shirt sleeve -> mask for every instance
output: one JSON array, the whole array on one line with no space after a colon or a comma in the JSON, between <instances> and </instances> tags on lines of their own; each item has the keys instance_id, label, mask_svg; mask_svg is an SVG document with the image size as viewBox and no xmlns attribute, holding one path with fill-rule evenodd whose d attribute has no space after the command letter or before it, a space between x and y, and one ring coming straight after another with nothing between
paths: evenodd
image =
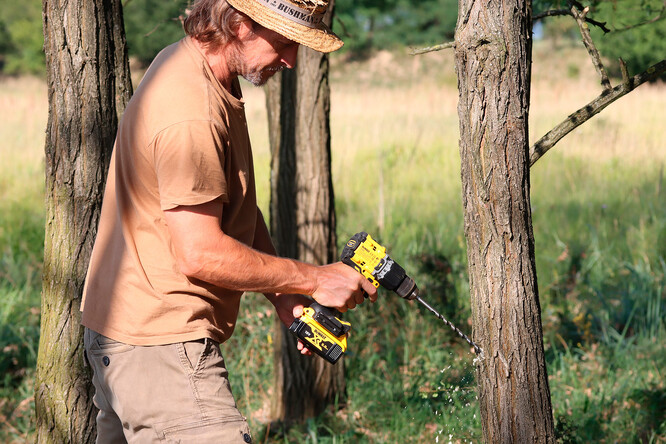
<instances>
[{"instance_id":1,"label":"shirt sleeve","mask_svg":"<svg viewBox=\"0 0 666 444\"><path fill-rule=\"evenodd\" d=\"M221 197L225 204L228 200L227 180L225 174L225 135L209 121L187 121L170 126L159 133L153 143L155 171L157 178L161 209L168 210L180 206L198 205Z\"/></svg>"}]
</instances>

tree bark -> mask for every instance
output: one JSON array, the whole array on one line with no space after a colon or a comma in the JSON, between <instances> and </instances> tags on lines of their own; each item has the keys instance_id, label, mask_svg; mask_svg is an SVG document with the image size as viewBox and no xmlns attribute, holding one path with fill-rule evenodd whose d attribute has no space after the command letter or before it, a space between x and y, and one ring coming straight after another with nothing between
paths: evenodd
<instances>
[{"instance_id":1,"label":"tree bark","mask_svg":"<svg viewBox=\"0 0 666 444\"><path fill-rule=\"evenodd\" d=\"M328 81L328 56L301 46L298 56L297 68L283 72L270 81L266 88L272 159L270 227L279 254L319 265L334 262L336 258L335 214L330 165L330 134L329 121L330 95ZM303 356L297 351L295 339L282 324L277 321L274 347L275 379L272 407L272 418L276 421L288 425L317 415L333 402L343 402L345 390L343 361L332 365L317 357Z\"/></svg>"},{"instance_id":2,"label":"tree bark","mask_svg":"<svg viewBox=\"0 0 666 444\"><path fill-rule=\"evenodd\" d=\"M45 147L46 169L46 218L41 325L35 390L36 424L37 441L41 443L93 443L96 435L95 422L96 410L92 402L93 391L89 370L84 366L82 330L79 311L81 295L89 258L97 228L106 174L114 141L118 119L132 92L120 0L43 0L43 18L49 99L49 116Z\"/></svg>"},{"instance_id":3,"label":"tree bark","mask_svg":"<svg viewBox=\"0 0 666 444\"><path fill-rule=\"evenodd\" d=\"M484 351L477 361L477 374L484 441L488 443L555 442L554 428L544 351L535 262L530 200L528 121L531 62L531 0L460 0L455 52L459 91L460 147L465 229L468 248L469 273L475 340Z\"/></svg>"}]
</instances>

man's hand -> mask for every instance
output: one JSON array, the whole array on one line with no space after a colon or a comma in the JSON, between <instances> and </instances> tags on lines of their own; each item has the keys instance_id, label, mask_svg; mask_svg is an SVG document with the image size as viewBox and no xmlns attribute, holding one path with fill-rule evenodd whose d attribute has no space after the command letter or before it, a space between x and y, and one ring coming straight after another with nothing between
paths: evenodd
<instances>
[{"instance_id":1,"label":"man's hand","mask_svg":"<svg viewBox=\"0 0 666 444\"><path fill-rule=\"evenodd\" d=\"M312 300L306 296L298 294L291 294L279 293L274 295L266 295L275 308L279 318L284 325L288 327L292 324L295 319L300 317L303 312L303 308L309 306L312 302Z\"/></svg>"},{"instance_id":2,"label":"man's hand","mask_svg":"<svg viewBox=\"0 0 666 444\"><path fill-rule=\"evenodd\" d=\"M312 297L323 306L335 308L341 312L354 308L365 300L366 294L371 302L375 302L377 298L377 290L371 283L355 270L342 262L338 262L333 264L321 266L317 268L315 287Z\"/></svg>"},{"instance_id":3,"label":"man's hand","mask_svg":"<svg viewBox=\"0 0 666 444\"><path fill-rule=\"evenodd\" d=\"M279 318L284 325L288 327L292 324L294 320L302 315L304 307L308 306L312 303L311 299L303 295L297 294L266 294L266 296L274 306ZM306 348L302 341L299 338L297 345L297 349L304 355L312 355L312 352Z\"/></svg>"}]
</instances>

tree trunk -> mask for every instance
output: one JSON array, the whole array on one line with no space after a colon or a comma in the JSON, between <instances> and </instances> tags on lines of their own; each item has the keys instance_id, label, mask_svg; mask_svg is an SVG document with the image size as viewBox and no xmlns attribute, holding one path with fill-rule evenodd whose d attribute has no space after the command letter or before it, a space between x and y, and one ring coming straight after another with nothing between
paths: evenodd
<instances>
[{"instance_id":1,"label":"tree trunk","mask_svg":"<svg viewBox=\"0 0 666 444\"><path fill-rule=\"evenodd\" d=\"M114 141L118 118L132 92L120 0L43 0L43 17L49 98L49 116L45 147L46 169L46 222L40 338L35 393L37 441L41 443L92 443L95 439L95 409L92 402L93 391L89 370L84 366L82 328L80 324L80 300L89 258L97 228L106 174Z\"/></svg>"},{"instance_id":2,"label":"tree trunk","mask_svg":"<svg viewBox=\"0 0 666 444\"><path fill-rule=\"evenodd\" d=\"M330 97L328 81L328 57L305 47L300 47L296 69L283 72L270 81L266 88L272 158L270 227L279 255L298 259L315 264L325 264L336 261L335 212L330 167L330 136L329 119ZM272 407L272 419L287 425L318 415L328 405L336 401L343 402L345 389L343 361L332 365L317 357L302 356L296 348L296 340L281 323L277 322L275 338L275 390Z\"/></svg>"},{"instance_id":3,"label":"tree trunk","mask_svg":"<svg viewBox=\"0 0 666 444\"><path fill-rule=\"evenodd\" d=\"M554 427L544 352L536 273L529 191L528 119L531 66L531 0L460 0L455 52L459 91L460 149L462 168L463 199L475 341L484 349L477 368L482 425L485 443L501 443L554 442Z\"/></svg>"}]
</instances>

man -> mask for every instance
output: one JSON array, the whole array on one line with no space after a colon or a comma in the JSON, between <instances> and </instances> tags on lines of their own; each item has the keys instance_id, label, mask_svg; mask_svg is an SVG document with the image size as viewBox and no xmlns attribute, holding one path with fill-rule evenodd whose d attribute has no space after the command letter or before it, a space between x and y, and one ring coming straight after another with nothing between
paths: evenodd
<instances>
[{"instance_id":1,"label":"man","mask_svg":"<svg viewBox=\"0 0 666 444\"><path fill-rule=\"evenodd\" d=\"M262 292L272 302L281 321L288 326L312 299L345 312L364 301L364 294L376 301L376 289L351 268L340 263L315 266L276 256L263 217L256 204L252 159L239 83L239 74L257 86L266 82L277 70L294 66L299 43L327 53L343 44L321 21L327 6L326 0L202 0L195 2L184 26L188 37L164 49L153 62L129 104L120 124L109 172L98 233L89 268L82 305L86 355L93 369L99 443L137 442L224 443L251 442L249 430L233 399L219 347L234 331L241 296L244 291Z\"/></svg>"}]
</instances>

